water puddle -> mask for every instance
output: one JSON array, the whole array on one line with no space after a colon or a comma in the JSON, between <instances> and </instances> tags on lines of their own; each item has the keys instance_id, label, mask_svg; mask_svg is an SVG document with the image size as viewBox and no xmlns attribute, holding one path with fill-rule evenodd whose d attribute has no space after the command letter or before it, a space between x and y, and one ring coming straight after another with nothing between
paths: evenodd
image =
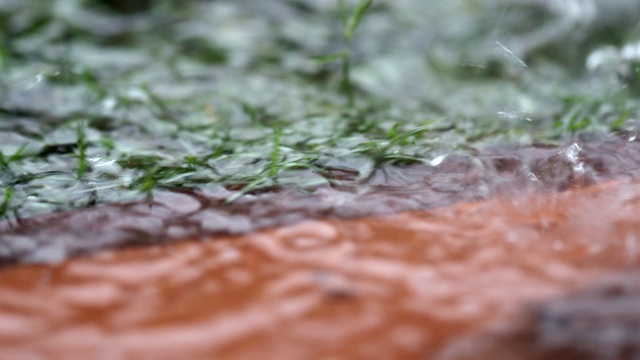
<instances>
[{"instance_id":1,"label":"water puddle","mask_svg":"<svg viewBox=\"0 0 640 360\"><path fill-rule=\"evenodd\" d=\"M428 358L488 358L459 353L465 349L472 349L476 335L497 327L503 329L530 303L551 299L625 269L637 268L640 260L636 244L640 226L635 215L640 209L640 183L625 179L561 193L500 197L477 203L465 203L436 210L348 220L305 221L292 225L240 236L219 236L216 241L202 241L202 237L170 244L106 251L52 265L26 265L0 270L0 352L12 358L204 358L249 359L257 358L300 359L347 358L351 359ZM193 197L175 194L163 201L177 206L173 213L194 214L203 206ZM547 305L545 312L562 319L562 299L558 305ZM145 233L163 227L151 220L143 223ZM129 205L128 212L149 210ZM124 228L124 217L117 216Z\"/></svg>"}]
</instances>

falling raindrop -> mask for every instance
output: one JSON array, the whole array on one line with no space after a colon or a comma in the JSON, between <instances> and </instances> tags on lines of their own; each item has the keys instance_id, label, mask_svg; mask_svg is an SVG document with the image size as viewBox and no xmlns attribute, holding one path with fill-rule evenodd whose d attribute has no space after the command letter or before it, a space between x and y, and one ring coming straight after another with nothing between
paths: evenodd
<instances>
[{"instance_id":1,"label":"falling raindrop","mask_svg":"<svg viewBox=\"0 0 640 360\"><path fill-rule=\"evenodd\" d=\"M136 87L132 87L134 88L129 89L126 94L129 100L138 101L142 103L147 103L150 101L149 96L143 89Z\"/></svg>"},{"instance_id":2,"label":"falling raindrop","mask_svg":"<svg viewBox=\"0 0 640 360\"><path fill-rule=\"evenodd\" d=\"M496 40L496 44L503 55L508 61L523 69L528 68L527 64L517 56L509 49L504 45Z\"/></svg>"},{"instance_id":3,"label":"falling raindrop","mask_svg":"<svg viewBox=\"0 0 640 360\"><path fill-rule=\"evenodd\" d=\"M611 70L615 69L617 65L620 61L620 55L617 48L613 46L606 46L596 50L589 54L586 60L586 68L590 71L595 71L600 69L607 70Z\"/></svg>"},{"instance_id":4,"label":"falling raindrop","mask_svg":"<svg viewBox=\"0 0 640 360\"><path fill-rule=\"evenodd\" d=\"M431 166L436 167L443 163L444 160L446 159L447 155L440 155L431 160L429 163Z\"/></svg>"},{"instance_id":5,"label":"falling raindrop","mask_svg":"<svg viewBox=\"0 0 640 360\"><path fill-rule=\"evenodd\" d=\"M39 84L42 83L45 77L45 73L43 72L41 72L34 76L34 77L33 81L29 82L25 88L25 90L29 90L33 88Z\"/></svg>"},{"instance_id":6,"label":"falling raindrop","mask_svg":"<svg viewBox=\"0 0 640 360\"><path fill-rule=\"evenodd\" d=\"M640 132L640 126L637 120L633 119L629 119L626 123L623 130L627 130L628 136L627 141L631 142L635 141L638 137L638 133Z\"/></svg>"},{"instance_id":7,"label":"falling raindrop","mask_svg":"<svg viewBox=\"0 0 640 360\"><path fill-rule=\"evenodd\" d=\"M116 107L118 103L116 98L112 96L107 96L102 102L102 108L103 112L108 113L112 112Z\"/></svg>"}]
</instances>

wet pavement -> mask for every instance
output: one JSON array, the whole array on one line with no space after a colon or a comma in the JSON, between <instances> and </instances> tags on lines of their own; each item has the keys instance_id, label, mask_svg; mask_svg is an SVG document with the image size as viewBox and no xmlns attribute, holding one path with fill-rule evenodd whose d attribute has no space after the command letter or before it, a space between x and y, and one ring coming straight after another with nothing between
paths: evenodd
<instances>
[{"instance_id":1,"label":"wet pavement","mask_svg":"<svg viewBox=\"0 0 640 360\"><path fill-rule=\"evenodd\" d=\"M507 360L526 359L567 359L636 359L640 354L640 339L637 332L640 322L637 304L640 296L638 271L634 269L607 278L585 288L562 297L530 306L514 322L486 332L472 335L458 342L462 345L450 350L443 358L456 359L487 359L498 358Z\"/></svg>"},{"instance_id":2,"label":"wet pavement","mask_svg":"<svg viewBox=\"0 0 640 360\"><path fill-rule=\"evenodd\" d=\"M637 214L640 203L640 182L629 180L618 180L560 193L504 196L427 211L348 220L313 220L241 236L221 236L212 242L203 237L171 244L106 251L52 265L27 265L4 268L0 273L0 351L11 358L120 359L216 358L233 359L271 358L276 359L386 359L395 358L486 359L486 352L511 349L516 360L542 352L541 358L552 359L551 354L580 346L581 359L607 358L579 340L582 334L605 345L615 340L626 353L639 354L633 326L629 327L611 308L637 315L635 286L602 285L606 290L599 290L595 284L616 275L635 285L635 277L627 278L623 272L638 268L640 261ZM620 336L612 340L608 331L598 331L602 322ZM580 311L591 314L584 323ZM628 305L618 308L616 300Z\"/></svg>"}]
</instances>

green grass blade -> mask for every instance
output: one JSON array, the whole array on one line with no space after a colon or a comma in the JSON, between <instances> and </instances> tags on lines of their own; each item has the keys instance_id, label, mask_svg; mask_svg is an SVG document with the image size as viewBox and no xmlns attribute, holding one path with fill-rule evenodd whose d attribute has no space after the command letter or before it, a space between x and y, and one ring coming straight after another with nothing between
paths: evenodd
<instances>
[{"instance_id":1,"label":"green grass blade","mask_svg":"<svg viewBox=\"0 0 640 360\"><path fill-rule=\"evenodd\" d=\"M355 105L355 98L353 85L351 79L351 61L348 51L347 54L343 59L342 66L343 81L342 79L342 91L346 94L348 106L351 108Z\"/></svg>"},{"instance_id":2,"label":"green grass blade","mask_svg":"<svg viewBox=\"0 0 640 360\"><path fill-rule=\"evenodd\" d=\"M342 51L334 53L325 55L315 56L311 58L313 60L318 62L325 63L332 62L341 59L348 55L346 51Z\"/></svg>"},{"instance_id":3,"label":"green grass blade","mask_svg":"<svg viewBox=\"0 0 640 360\"><path fill-rule=\"evenodd\" d=\"M273 139L273 146L270 158L269 171L269 177L274 178L278 175L280 169L278 165L280 157L280 140L282 131L281 127L274 130Z\"/></svg>"},{"instance_id":4,"label":"green grass blade","mask_svg":"<svg viewBox=\"0 0 640 360\"><path fill-rule=\"evenodd\" d=\"M83 121L78 122L76 127L77 141L77 149L78 153L77 155L78 163L76 173L78 179L82 179L85 174L87 169L86 152L86 142L85 125Z\"/></svg>"},{"instance_id":5,"label":"green grass blade","mask_svg":"<svg viewBox=\"0 0 640 360\"><path fill-rule=\"evenodd\" d=\"M621 114L610 124L610 128L612 131L616 131L620 129L624 123L629 117L631 112L627 111L626 111Z\"/></svg>"},{"instance_id":6,"label":"green grass blade","mask_svg":"<svg viewBox=\"0 0 640 360\"><path fill-rule=\"evenodd\" d=\"M366 11L371 5L373 2L373 0L361 0L354 12L348 20L344 31L344 35L345 39L349 40L352 38L353 34L359 25Z\"/></svg>"},{"instance_id":7,"label":"green grass blade","mask_svg":"<svg viewBox=\"0 0 640 360\"><path fill-rule=\"evenodd\" d=\"M402 133L396 134L393 138L389 139L389 145L397 144L411 137L419 135L428 129L431 125L443 119L433 119L435 120L430 120L423 124L423 125Z\"/></svg>"},{"instance_id":8,"label":"green grass blade","mask_svg":"<svg viewBox=\"0 0 640 360\"><path fill-rule=\"evenodd\" d=\"M5 188L2 204L1 202L0 207L0 217L5 216L9 210L10 203L12 198L13 198L13 188L14 187L10 186Z\"/></svg>"},{"instance_id":9,"label":"green grass blade","mask_svg":"<svg viewBox=\"0 0 640 360\"><path fill-rule=\"evenodd\" d=\"M262 125L260 122L260 118L258 110L253 106L247 102L242 101L244 102L241 102L241 107L244 113L248 116L251 123L256 126L261 127Z\"/></svg>"},{"instance_id":10,"label":"green grass blade","mask_svg":"<svg viewBox=\"0 0 640 360\"><path fill-rule=\"evenodd\" d=\"M261 177L254 180L246 185L240 190L235 193L231 196L225 201L225 204L230 204L234 202L238 199L246 194L251 191L258 188L259 187L266 181L265 178Z\"/></svg>"},{"instance_id":11,"label":"green grass blade","mask_svg":"<svg viewBox=\"0 0 640 360\"><path fill-rule=\"evenodd\" d=\"M338 0L338 9L341 17L342 23L343 28L346 28L349 20L349 12L346 5L344 0Z\"/></svg>"},{"instance_id":12,"label":"green grass blade","mask_svg":"<svg viewBox=\"0 0 640 360\"><path fill-rule=\"evenodd\" d=\"M28 143L23 143L9 159L8 162L13 162L21 159L23 154L25 150L28 145Z\"/></svg>"}]
</instances>

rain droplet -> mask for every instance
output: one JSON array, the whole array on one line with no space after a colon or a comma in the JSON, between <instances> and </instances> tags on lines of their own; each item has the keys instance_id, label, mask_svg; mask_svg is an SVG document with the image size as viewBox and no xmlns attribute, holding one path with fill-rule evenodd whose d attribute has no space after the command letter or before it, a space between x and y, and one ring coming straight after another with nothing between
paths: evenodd
<instances>
[{"instance_id":1,"label":"rain droplet","mask_svg":"<svg viewBox=\"0 0 640 360\"><path fill-rule=\"evenodd\" d=\"M616 65L620 63L621 57L619 53L617 48L612 46L606 46L596 50L589 54L586 60L586 68L590 71L594 71L600 69L604 69L611 70L615 69Z\"/></svg>"},{"instance_id":2,"label":"rain droplet","mask_svg":"<svg viewBox=\"0 0 640 360\"><path fill-rule=\"evenodd\" d=\"M112 111L116 108L117 104L117 101L115 97L110 96L106 98L105 98L102 103L102 108L104 112L108 113Z\"/></svg>"},{"instance_id":3,"label":"rain droplet","mask_svg":"<svg viewBox=\"0 0 640 360\"><path fill-rule=\"evenodd\" d=\"M440 155L431 160L429 163L431 166L436 167L443 163L444 160L446 159L447 155Z\"/></svg>"},{"instance_id":4,"label":"rain droplet","mask_svg":"<svg viewBox=\"0 0 640 360\"><path fill-rule=\"evenodd\" d=\"M569 160L572 164L578 162L578 157L579 153L582 149L580 145L576 143L573 143L573 144L564 150L559 153L563 155L567 158L565 159Z\"/></svg>"},{"instance_id":5,"label":"rain droplet","mask_svg":"<svg viewBox=\"0 0 640 360\"><path fill-rule=\"evenodd\" d=\"M35 76L33 81L28 84L25 89L28 90L32 89L34 87L39 84L44 80L45 74L46 73L42 72L40 73L39 73Z\"/></svg>"},{"instance_id":6,"label":"rain droplet","mask_svg":"<svg viewBox=\"0 0 640 360\"><path fill-rule=\"evenodd\" d=\"M640 132L640 127L637 120L633 119L631 119L626 122L624 129L628 132L628 141L631 142L635 141L638 137L638 133Z\"/></svg>"},{"instance_id":7,"label":"rain droplet","mask_svg":"<svg viewBox=\"0 0 640 360\"><path fill-rule=\"evenodd\" d=\"M502 118L508 120L523 120L531 122L532 120L529 116L529 112L522 110L517 110L515 111L499 111L497 114Z\"/></svg>"},{"instance_id":8,"label":"rain droplet","mask_svg":"<svg viewBox=\"0 0 640 360\"><path fill-rule=\"evenodd\" d=\"M582 149L580 145L576 143L574 143L564 150L559 153L564 156L573 166L573 171L580 173L584 173L585 169L584 168L584 164L579 158L579 154Z\"/></svg>"},{"instance_id":9,"label":"rain droplet","mask_svg":"<svg viewBox=\"0 0 640 360\"><path fill-rule=\"evenodd\" d=\"M135 87L128 90L126 95L130 100L137 101L144 103L148 103L150 100L148 95L144 90L140 88Z\"/></svg>"},{"instance_id":10,"label":"rain droplet","mask_svg":"<svg viewBox=\"0 0 640 360\"><path fill-rule=\"evenodd\" d=\"M533 173L529 173L528 176L528 177L530 181L534 181L534 182L538 181L538 180L537 176Z\"/></svg>"},{"instance_id":11,"label":"rain droplet","mask_svg":"<svg viewBox=\"0 0 640 360\"><path fill-rule=\"evenodd\" d=\"M631 43L626 45L622 48L620 52L623 59L628 60L639 60L640 58L640 42L635 42L637 43Z\"/></svg>"},{"instance_id":12,"label":"rain droplet","mask_svg":"<svg viewBox=\"0 0 640 360\"><path fill-rule=\"evenodd\" d=\"M496 44L501 51L504 56L512 63L521 68L528 68L528 67L525 62L515 55L513 52L500 42L496 41Z\"/></svg>"},{"instance_id":13,"label":"rain droplet","mask_svg":"<svg viewBox=\"0 0 640 360\"><path fill-rule=\"evenodd\" d=\"M97 167L108 166L112 165L117 161L114 159L108 160L103 158L99 156L92 156L94 157L90 157L87 159L95 165L92 166Z\"/></svg>"}]
</instances>

